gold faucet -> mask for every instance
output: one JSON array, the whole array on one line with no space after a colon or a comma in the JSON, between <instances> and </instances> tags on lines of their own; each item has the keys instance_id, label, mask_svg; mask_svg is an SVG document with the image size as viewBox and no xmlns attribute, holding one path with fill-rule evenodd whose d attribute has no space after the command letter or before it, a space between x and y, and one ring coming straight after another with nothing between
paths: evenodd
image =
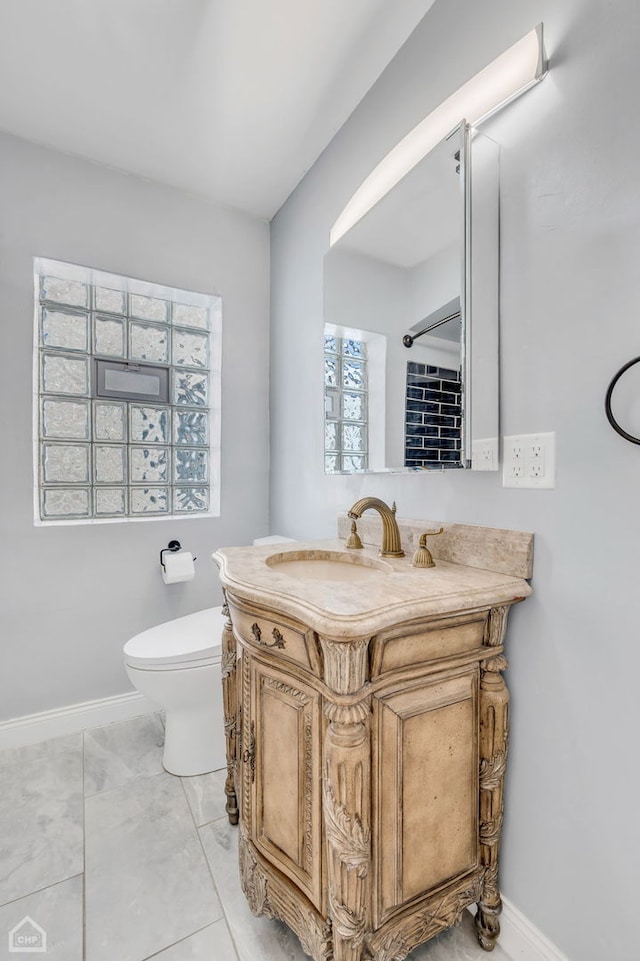
<instances>
[{"instance_id":1,"label":"gold faucet","mask_svg":"<svg viewBox=\"0 0 640 961\"><path fill-rule=\"evenodd\" d=\"M395 516L396 506L395 501L391 508L381 499L374 497L364 497L355 502L348 512L348 516L353 519L358 519L367 509L376 509L381 516L383 528L380 556L397 557L405 556L402 549L400 534Z\"/></svg>"}]
</instances>

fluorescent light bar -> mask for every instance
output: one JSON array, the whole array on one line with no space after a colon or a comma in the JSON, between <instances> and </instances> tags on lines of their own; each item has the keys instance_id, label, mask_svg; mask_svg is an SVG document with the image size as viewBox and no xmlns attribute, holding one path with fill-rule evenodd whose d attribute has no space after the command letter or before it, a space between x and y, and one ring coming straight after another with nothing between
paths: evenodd
<instances>
[{"instance_id":1,"label":"fluorescent light bar","mask_svg":"<svg viewBox=\"0 0 640 961\"><path fill-rule=\"evenodd\" d=\"M542 79L547 71L543 42L543 27L541 23L472 78L436 108L394 147L378 165L357 190L336 221L330 232L330 247L334 244L446 136L465 119L471 125L479 124Z\"/></svg>"}]
</instances>

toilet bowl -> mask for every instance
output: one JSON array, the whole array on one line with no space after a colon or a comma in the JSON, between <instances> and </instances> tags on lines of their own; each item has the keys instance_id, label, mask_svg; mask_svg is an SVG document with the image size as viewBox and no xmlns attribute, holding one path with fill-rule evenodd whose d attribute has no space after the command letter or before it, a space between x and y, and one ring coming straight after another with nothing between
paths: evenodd
<instances>
[{"instance_id":1,"label":"toilet bowl","mask_svg":"<svg viewBox=\"0 0 640 961\"><path fill-rule=\"evenodd\" d=\"M163 766L172 775L195 776L226 767L226 754L221 676L221 638L225 620L221 607L214 607L163 623L132 637L124 646L125 671L136 689L165 710L165 738ZM274 544L294 541L281 535L271 535L254 540L254 545Z\"/></svg>"},{"instance_id":2,"label":"toilet bowl","mask_svg":"<svg viewBox=\"0 0 640 961\"><path fill-rule=\"evenodd\" d=\"M171 774L185 776L204 774L226 766L221 679L221 637L225 619L220 606L204 610L158 625L131 638L124 646L125 669L134 687L165 711L165 738L163 766Z\"/></svg>"}]
</instances>

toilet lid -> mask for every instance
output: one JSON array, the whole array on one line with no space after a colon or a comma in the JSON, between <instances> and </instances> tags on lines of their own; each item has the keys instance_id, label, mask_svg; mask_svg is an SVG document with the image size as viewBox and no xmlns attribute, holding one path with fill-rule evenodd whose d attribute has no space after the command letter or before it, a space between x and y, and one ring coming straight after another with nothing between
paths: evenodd
<instances>
[{"instance_id":1,"label":"toilet lid","mask_svg":"<svg viewBox=\"0 0 640 961\"><path fill-rule=\"evenodd\" d=\"M143 668L162 664L200 662L209 658L221 657L221 637L226 618L222 614L221 606L208 609L160 624L132 637L124 646L124 659L129 665Z\"/></svg>"}]
</instances>

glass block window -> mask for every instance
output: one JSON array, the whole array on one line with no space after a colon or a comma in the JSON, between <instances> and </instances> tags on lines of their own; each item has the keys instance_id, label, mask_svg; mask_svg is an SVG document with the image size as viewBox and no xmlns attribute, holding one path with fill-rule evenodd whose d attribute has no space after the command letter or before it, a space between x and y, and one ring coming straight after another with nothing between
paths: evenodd
<instances>
[{"instance_id":1,"label":"glass block window","mask_svg":"<svg viewBox=\"0 0 640 961\"><path fill-rule=\"evenodd\" d=\"M325 420L325 472L331 472L366 470L368 466L368 435L367 346L364 341L325 333L324 348Z\"/></svg>"},{"instance_id":2,"label":"glass block window","mask_svg":"<svg viewBox=\"0 0 640 961\"><path fill-rule=\"evenodd\" d=\"M35 413L36 523L98 521L214 515L219 513L219 482L221 299L214 296L154 285L77 266L38 258L35 262ZM164 386L156 395L135 392L128 384L148 385L141 389L150 391L157 382ZM119 389L107 391L109 382Z\"/></svg>"}]
</instances>

